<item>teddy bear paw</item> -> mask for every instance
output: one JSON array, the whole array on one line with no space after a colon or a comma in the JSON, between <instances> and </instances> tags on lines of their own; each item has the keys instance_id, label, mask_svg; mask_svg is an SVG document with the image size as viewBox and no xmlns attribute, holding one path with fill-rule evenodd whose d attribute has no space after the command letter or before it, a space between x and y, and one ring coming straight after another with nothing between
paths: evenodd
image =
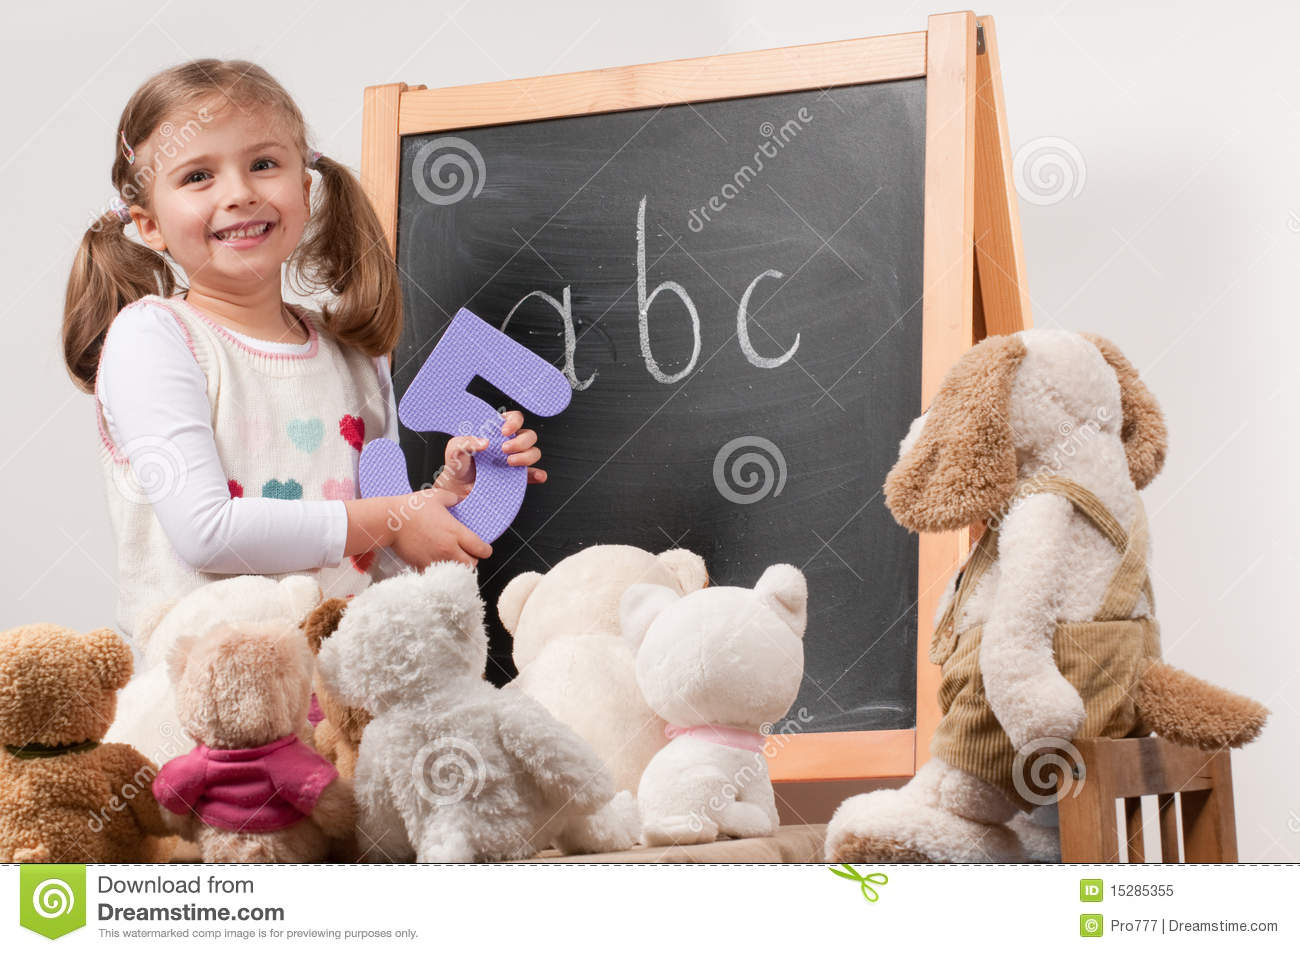
<instances>
[{"instance_id":1,"label":"teddy bear paw","mask_svg":"<svg viewBox=\"0 0 1300 953\"><path fill-rule=\"evenodd\" d=\"M557 840L556 845L561 852L567 854L582 854L603 853L629 849L640 839L641 827L638 806L630 791L621 791L597 811L591 814L576 815L569 819Z\"/></svg>"},{"instance_id":2,"label":"teddy bear paw","mask_svg":"<svg viewBox=\"0 0 1300 953\"><path fill-rule=\"evenodd\" d=\"M646 821L643 827L642 840L647 846L680 845L688 845L714 842L719 834L718 824L710 818L701 814L693 814L672 815L653 818Z\"/></svg>"},{"instance_id":3,"label":"teddy bear paw","mask_svg":"<svg viewBox=\"0 0 1300 953\"><path fill-rule=\"evenodd\" d=\"M1040 863L1060 863L1060 843L1059 828L1037 823L1027 814L1022 812L1017 814L1007 825L1019 839L1027 859L1031 862Z\"/></svg>"},{"instance_id":4,"label":"teddy bear paw","mask_svg":"<svg viewBox=\"0 0 1300 953\"><path fill-rule=\"evenodd\" d=\"M1004 824L986 824L970 820L918 799L901 790L881 790L853 797L842 803L828 825L825 857L830 862L919 863L1020 863L1026 860L1025 850L1016 834Z\"/></svg>"}]
</instances>

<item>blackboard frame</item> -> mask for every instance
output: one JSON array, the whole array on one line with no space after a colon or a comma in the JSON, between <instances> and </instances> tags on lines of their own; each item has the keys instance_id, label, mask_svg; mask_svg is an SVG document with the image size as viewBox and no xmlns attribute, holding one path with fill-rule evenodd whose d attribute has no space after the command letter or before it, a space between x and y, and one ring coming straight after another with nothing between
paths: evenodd
<instances>
[{"instance_id":1,"label":"blackboard frame","mask_svg":"<svg viewBox=\"0 0 1300 953\"><path fill-rule=\"evenodd\" d=\"M361 180L383 226L391 252L395 254L402 136L688 103L917 78L926 79L924 238L923 256L922 405L927 407L948 368L973 344L988 334L1011 333L1030 325L1030 310L993 19L965 11L930 16L924 31L429 90L423 86L392 83L365 88ZM938 718L939 669L926 659L934 611L949 576L964 559L980 526L952 533L925 535L919 539L916 725L914 729L791 734L773 746L768 764L774 781L821 781L911 777L923 762Z\"/></svg>"}]
</instances>

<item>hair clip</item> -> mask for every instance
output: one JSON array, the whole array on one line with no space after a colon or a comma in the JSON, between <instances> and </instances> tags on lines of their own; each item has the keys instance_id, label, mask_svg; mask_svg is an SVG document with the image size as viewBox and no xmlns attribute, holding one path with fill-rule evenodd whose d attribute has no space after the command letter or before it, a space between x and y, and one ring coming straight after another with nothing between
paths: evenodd
<instances>
[{"instance_id":1,"label":"hair clip","mask_svg":"<svg viewBox=\"0 0 1300 953\"><path fill-rule=\"evenodd\" d=\"M135 155L134 151L128 143L125 138L124 130L120 130L120 137L128 164L133 164L135 160Z\"/></svg>"},{"instance_id":2,"label":"hair clip","mask_svg":"<svg viewBox=\"0 0 1300 953\"><path fill-rule=\"evenodd\" d=\"M132 219L129 208L119 195L114 195L109 203L109 210L117 215L120 221L125 224L130 223Z\"/></svg>"},{"instance_id":3,"label":"hair clip","mask_svg":"<svg viewBox=\"0 0 1300 953\"><path fill-rule=\"evenodd\" d=\"M311 169L317 169L319 160L322 156L321 151L312 150L309 154L307 162L307 167Z\"/></svg>"}]
</instances>

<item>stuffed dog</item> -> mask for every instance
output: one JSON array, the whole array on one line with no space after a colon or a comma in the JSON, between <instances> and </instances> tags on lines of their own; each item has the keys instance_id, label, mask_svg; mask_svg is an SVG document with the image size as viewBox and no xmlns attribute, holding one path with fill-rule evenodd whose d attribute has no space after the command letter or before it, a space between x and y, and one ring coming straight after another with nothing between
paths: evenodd
<instances>
[{"instance_id":1,"label":"stuffed dog","mask_svg":"<svg viewBox=\"0 0 1300 953\"><path fill-rule=\"evenodd\" d=\"M951 368L928 412L913 422L885 484L885 501L898 523L915 532L950 532L983 520L988 526L940 600L929 660L941 665L940 707L943 715L931 743L931 757L904 788L854 796L840 805L829 825L826 854L831 861L1013 862L1059 859L1059 840L1050 828L1031 823L1025 811L1052 801L1051 793L1035 789L1036 759L1056 758L1072 738L1159 734L1178 743L1212 749L1243 744L1257 735L1268 712L1255 702L1210 685L1163 664L1148 565L1148 525L1138 492L1159 473L1166 453L1166 429L1158 405L1129 362L1107 339L1059 330L1038 329L984 339Z\"/></svg>"}]
</instances>

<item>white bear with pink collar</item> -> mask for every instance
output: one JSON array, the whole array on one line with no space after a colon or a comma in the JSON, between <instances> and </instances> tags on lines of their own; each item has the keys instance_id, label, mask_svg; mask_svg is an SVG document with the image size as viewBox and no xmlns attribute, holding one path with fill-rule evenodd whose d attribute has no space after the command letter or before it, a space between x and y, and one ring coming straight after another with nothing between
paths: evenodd
<instances>
[{"instance_id":1,"label":"white bear with pink collar","mask_svg":"<svg viewBox=\"0 0 1300 953\"><path fill-rule=\"evenodd\" d=\"M620 609L622 632L636 654L636 679L649 706L669 724L665 732L672 740L653 757L641 777L638 792L643 841L649 845L706 843L720 836L753 837L773 834L779 822L760 729L784 716L797 696L803 673L803 639L807 615L807 583L800 570L778 563L765 570L754 588L708 587L683 596L664 585L634 584L623 594Z\"/></svg>"}]
</instances>

